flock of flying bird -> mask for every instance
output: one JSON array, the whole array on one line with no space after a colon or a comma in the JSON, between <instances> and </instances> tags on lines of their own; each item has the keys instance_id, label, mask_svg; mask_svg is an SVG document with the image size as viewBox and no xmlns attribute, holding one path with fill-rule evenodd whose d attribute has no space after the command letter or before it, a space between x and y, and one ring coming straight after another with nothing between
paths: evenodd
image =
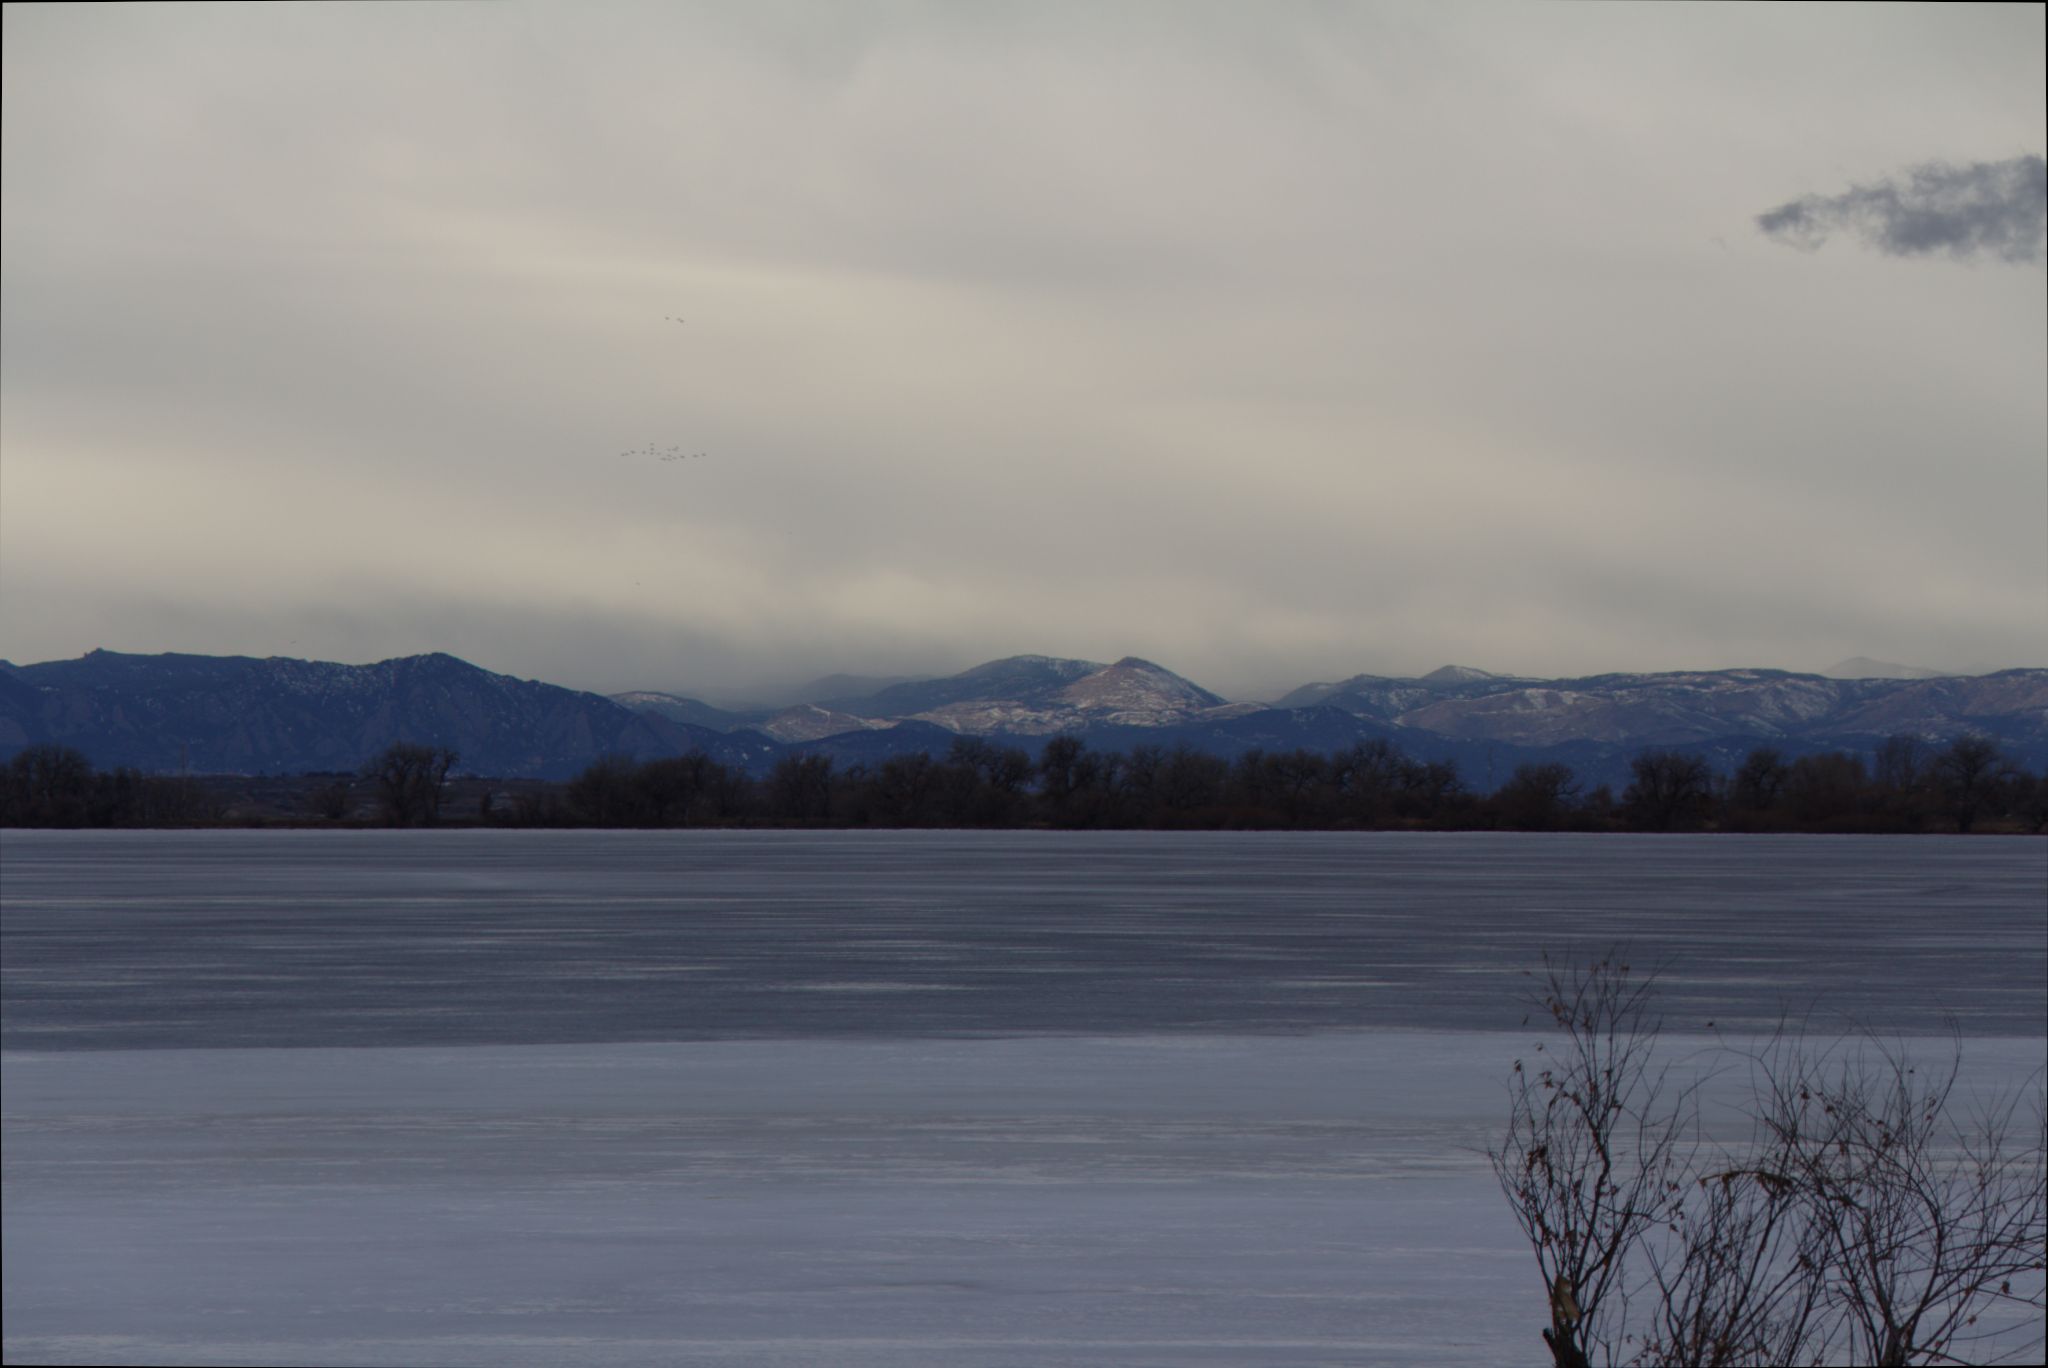
<instances>
[{"instance_id":1,"label":"flock of flying bird","mask_svg":"<svg viewBox=\"0 0 2048 1368\"><path fill-rule=\"evenodd\" d=\"M644 449L620 452L621 457L653 456L664 462L701 458L706 454L700 451L685 453L680 446L672 446L666 449L658 449L651 445ZM671 321L681 324L686 320L679 316L664 316L664 321Z\"/></svg>"},{"instance_id":2,"label":"flock of flying bird","mask_svg":"<svg viewBox=\"0 0 2048 1368\"><path fill-rule=\"evenodd\" d=\"M658 449L651 445L646 448L621 452L622 457L652 456L664 462L704 457L705 453L701 452L684 453L679 445L664 449Z\"/></svg>"}]
</instances>

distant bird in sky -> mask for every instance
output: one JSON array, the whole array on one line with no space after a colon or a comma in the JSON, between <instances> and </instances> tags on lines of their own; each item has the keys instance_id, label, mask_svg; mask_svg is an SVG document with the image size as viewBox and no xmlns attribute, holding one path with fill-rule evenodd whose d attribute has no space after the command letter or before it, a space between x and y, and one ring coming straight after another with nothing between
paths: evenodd
<instances>
[{"instance_id":1,"label":"distant bird in sky","mask_svg":"<svg viewBox=\"0 0 2048 1368\"><path fill-rule=\"evenodd\" d=\"M647 447L619 452L621 457L653 457L663 462L677 461L703 458L708 454L702 451L686 453L679 443L665 448L660 448L650 443Z\"/></svg>"}]
</instances>

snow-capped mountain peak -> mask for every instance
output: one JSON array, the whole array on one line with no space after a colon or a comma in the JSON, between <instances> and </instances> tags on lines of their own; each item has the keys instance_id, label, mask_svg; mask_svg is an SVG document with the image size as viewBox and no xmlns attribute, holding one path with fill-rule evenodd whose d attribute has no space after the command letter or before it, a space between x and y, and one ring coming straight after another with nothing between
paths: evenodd
<instances>
[{"instance_id":1,"label":"snow-capped mountain peak","mask_svg":"<svg viewBox=\"0 0 2048 1368\"><path fill-rule=\"evenodd\" d=\"M1075 681L1058 694L1061 701L1086 712L1111 714L1113 720L1134 725L1157 725L1166 720L1177 720L1195 711L1224 705L1225 699L1160 666L1136 657L1127 657Z\"/></svg>"}]
</instances>

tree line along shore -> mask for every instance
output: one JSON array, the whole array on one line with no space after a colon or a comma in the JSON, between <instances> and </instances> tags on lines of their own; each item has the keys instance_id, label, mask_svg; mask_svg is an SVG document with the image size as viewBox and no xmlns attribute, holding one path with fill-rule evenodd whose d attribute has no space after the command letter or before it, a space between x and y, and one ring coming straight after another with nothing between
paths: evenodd
<instances>
[{"instance_id":1,"label":"tree line along shore","mask_svg":"<svg viewBox=\"0 0 2048 1368\"><path fill-rule=\"evenodd\" d=\"M1702 756L1649 748L1631 758L1629 784L1586 786L1562 763L1524 764L1493 793L1474 793L1451 762L1416 760L1385 741L1364 742L1334 753L1250 751L1231 760L1185 748L1098 752L1074 737L1058 736L1034 757L1021 748L963 736L942 756L919 753L845 767L817 754L791 755L756 779L701 752L650 760L605 755L565 782L458 775L458 752L405 741L391 745L355 772L278 776L160 775L124 768L99 771L77 750L51 744L26 748L0 769L0 827L681 827L1656 831L1872 833L2039 833L2048 830L2048 779L2011 762L1987 737L1962 736L1941 747L1905 735L1888 739L1869 760L1848 751L1788 758L1772 748L1754 748L1732 773L1717 773Z\"/></svg>"}]
</instances>

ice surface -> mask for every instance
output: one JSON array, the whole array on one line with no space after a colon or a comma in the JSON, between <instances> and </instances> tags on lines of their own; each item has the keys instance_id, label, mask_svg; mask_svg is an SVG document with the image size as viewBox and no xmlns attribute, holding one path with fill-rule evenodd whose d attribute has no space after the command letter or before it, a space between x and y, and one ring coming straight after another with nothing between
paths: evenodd
<instances>
[{"instance_id":1,"label":"ice surface","mask_svg":"<svg viewBox=\"0 0 2048 1368\"><path fill-rule=\"evenodd\" d=\"M1896 1031L1938 1033L1951 1013L1970 1034L2026 1034L2048 1017L2048 842L2030 839L1517 836L1484 834L900 832L207 832L6 832L0 922L1 1048L24 1049L555 1043L767 1036L1296 1031L1366 1027L1511 1028L1521 1019L1528 972L1546 951L1572 958L1624 942L1641 963L1666 965L1662 1000L1674 1026L1749 1029L1810 1009Z\"/></svg>"},{"instance_id":2,"label":"ice surface","mask_svg":"<svg viewBox=\"0 0 2048 1368\"><path fill-rule=\"evenodd\" d=\"M976 1364L1481 1362L1533 1333L1527 1258L1479 1156L1500 1112L1503 1040L1496 1036L1388 1032L1377 1036L1055 1038L967 1041L738 1041L648 1045L10 1054L5 1057L7 1357L54 1362Z\"/></svg>"},{"instance_id":3,"label":"ice surface","mask_svg":"<svg viewBox=\"0 0 2048 1368\"><path fill-rule=\"evenodd\" d=\"M1046 1037L1002 1040L736 1041L590 1046L18 1053L4 1055L6 1355L9 1361L158 1363L943 1365L1462 1364L1532 1361L1544 1313L1541 1288L1481 1154L1501 1124L1506 1068L1529 1040L1501 1033L1363 1032L1301 1036ZM1970 1040L1973 1079L2017 1079L2043 1063L2040 1040ZM1704 1041L1666 1042L1683 1059Z\"/></svg>"},{"instance_id":4,"label":"ice surface","mask_svg":"<svg viewBox=\"0 0 2048 1368\"><path fill-rule=\"evenodd\" d=\"M2043 1067L2048 868L2041 842L899 833L7 833L0 857L5 1222L0 1281L8 1362L367 1364L1126 1365L1486 1364L1542 1361L1545 1294L1481 1154L1503 1121L1506 1070L1533 1045L1517 997L1542 948L1569 954L1624 938L1666 963L1673 1029L1739 1028L1817 1003L1886 1030L1923 1031L1956 1014L1973 1082L2016 1083ZM1666 1048L1689 1060L1705 1039L1677 1033Z\"/></svg>"}]
</instances>

